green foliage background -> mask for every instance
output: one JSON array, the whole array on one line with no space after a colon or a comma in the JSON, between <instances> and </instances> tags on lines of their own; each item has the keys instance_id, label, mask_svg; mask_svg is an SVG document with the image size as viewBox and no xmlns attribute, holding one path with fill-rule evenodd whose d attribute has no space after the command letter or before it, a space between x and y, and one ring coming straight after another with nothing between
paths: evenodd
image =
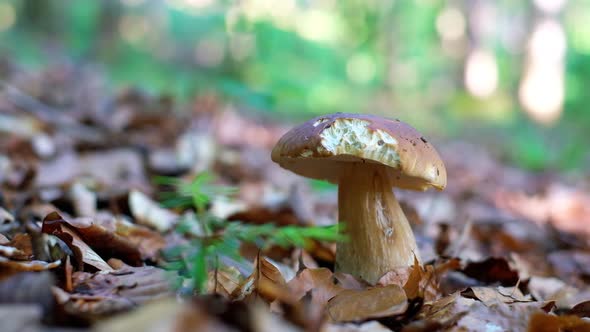
<instances>
[{"instance_id":1,"label":"green foliage background","mask_svg":"<svg viewBox=\"0 0 590 332\"><path fill-rule=\"evenodd\" d=\"M202 5L198 8L183 0L149 1L3 0L4 10L8 5L14 13L13 24L0 32L0 52L2 56L34 70L62 61L99 64L113 84L113 89L126 85L137 85L154 93L170 94L184 101L190 101L194 96L214 92L243 109L263 111L272 117L297 120L319 114L338 111L378 113L401 118L432 135L469 137L492 143L498 152L520 165L533 169L555 168L584 170L589 164L589 155L585 145L590 127L588 82L590 73L590 29L583 19L590 16L590 1L570 1L561 15L567 37L565 112L556 126L544 127L533 123L521 110L517 100L517 90L523 68L523 53L509 51L501 42L502 35L529 29L526 23L533 20L533 5L531 1L497 1L492 4L500 20L494 37L484 42L496 55L499 69L499 88L492 97L482 101L471 96L463 88L462 77L465 56L451 57L443 51L436 27L437 17L446 6L462 6L460 2L436 0L404 1L349 0L343 1L292 1L298 13L312 13L324 20L322 24L312 26L314 16L291 16L276 18L271 15L251 14L261 1L192 1ZM204 64L195 59L195 48L201 41L221 53L215 63ZM310 37L293 26L307 18L312 29ZM360 79L350 75L352 58L360 59ZM330 25L335 32L331 38L318 38Z\"/></svg>"}]
</instances>

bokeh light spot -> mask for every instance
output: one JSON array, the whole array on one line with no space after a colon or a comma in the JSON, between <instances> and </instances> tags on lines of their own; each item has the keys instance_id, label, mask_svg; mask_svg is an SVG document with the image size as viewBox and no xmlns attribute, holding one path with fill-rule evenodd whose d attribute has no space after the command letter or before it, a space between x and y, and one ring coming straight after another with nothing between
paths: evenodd
<instances>
[{"instance_id":1,"label":"bokeh light spot","mask_svg":"<svg viewBox=\"0 0 590 332\"><path fill-rule=\"evenodd\" d=\"M561 24L551 19L547 19L538 24L535 28L530 39L530 55L537 61L559 61L564 57L566 49L566 36Z\"/></svg>"},{"instance_id":2,"label":"bokeh light spot","mask_svg":"<svg viewBox=\"0 0 590 332\"><path fill-rule=\"evenodd\" d=\"M349 78L353 82L362 84L370 82L375 77L376 71L376 66L374 61L369 55L365 54L356 54L351 57L348 61L346 67L346 71Z\"/></svg>"},{"instance_id":3,"label":"bokeh light spot","mask_svg":"<svg viewBox=\"0 0 590 332\"><path fill-rule=\"evenodd\" d=\"M473 95L477 97L483 98L491 96L496 90L498 82L498 70L495 56L491 52L483 50L475 50L468 56L465 69L465 85L468 91Z\"/></svg>"},{"instance_id":4,"label":"bokeh light spot","mask_svg":"<svg viewBox=\"0 0 590 332\"><path fill-rule=\"evenodd\" d=\"M537 122L548 125L556 121L561 114L565 91L564 90L564 82L563 69L558 65L538 64L532 63L524 78L520 85L519 94L520 101L527 113Z\"/></svg>"},{"instance_id":5,"label":"bokeh light spot","mask_svg":"<svg viewBox=\"0 0 590 332\"><path fill-rule=\"evenodd\" d=\"M436 27L439 34L443 39L450 40L457 40L461 38L465 35L465 31L466 23L464 15L456 8L448 7L443 10L438 16L436 20Z\"/></svg>"}]
</instances>

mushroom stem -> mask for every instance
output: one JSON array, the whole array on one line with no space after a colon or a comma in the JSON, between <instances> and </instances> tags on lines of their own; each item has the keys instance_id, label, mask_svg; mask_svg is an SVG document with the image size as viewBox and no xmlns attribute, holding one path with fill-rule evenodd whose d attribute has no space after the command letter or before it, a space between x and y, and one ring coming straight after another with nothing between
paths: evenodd
<instances>
[{"instance_id":1,"label":"mushroom stem","mask_svg":"<svg viewBox=\"0 0 590 332\"><path fill-rule=\"evenodd\" d=\"M371 284L375 284L381 276L395 268L414 265L414 257L419 258L415 239L411 228L393 192L394 181L384 165L362 163L347 163L340 178L338 190L339 221L348 237L348 241L338 244L336 256L336 270L351 274L362 278Z\"/></svg>"}]
</instances>

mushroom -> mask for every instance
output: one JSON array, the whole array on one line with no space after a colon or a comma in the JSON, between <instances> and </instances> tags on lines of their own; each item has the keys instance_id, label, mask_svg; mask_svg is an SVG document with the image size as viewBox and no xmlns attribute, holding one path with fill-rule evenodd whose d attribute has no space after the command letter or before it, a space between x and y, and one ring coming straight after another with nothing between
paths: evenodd
<instances>
[{"instance_id":1,"label":"mushroom","mask_svg":"<svg viewBox=\"0 0 590 332\"><path fill-rule=\"evenodd\" d=\"M272 160L282 167L305 177L326 180L338 185L338 220L348 237L347 241L338 244L335 269L361 278L374 285L381 276L395 268L413 266L415 259L420 260L413 232L394 194L392 187L414 190L427 190L430 186L442 191L446 185L446 171L443 163L433 146L411 126L401 121L370 115L336 113L315 118L287 132L272 149Z\"/></svg>"}]
</instances>

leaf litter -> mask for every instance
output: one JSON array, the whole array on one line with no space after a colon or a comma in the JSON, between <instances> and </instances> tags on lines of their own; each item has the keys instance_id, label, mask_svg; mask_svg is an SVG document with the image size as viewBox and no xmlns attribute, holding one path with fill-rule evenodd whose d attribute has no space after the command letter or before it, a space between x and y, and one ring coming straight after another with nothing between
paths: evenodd
<instances>
[{"instance_id":1,"label":"leaf litter","mask_svg":"<svg viewBox=\"0 0 590 332\"><path fill-rule=\"evenodd\" d=\"M151 95L137 89L123 89L113 96L100 89L100 72L79 71L67 64L33 75L9 74L0 94L0 317L18 328L30 324L40 329L62 327L103 331L157 330L278 331L589 331L590 301L590 237L587 226L590 195L588 181L555 174L529 173L503 164L484 148L462 141L439 141L441 153L448 166L449 186L445 192L425 193L399 192L400 200L416 235L424 262L386 272L374 286L334 269L335 237L327 237L331 229L315 228L305 232L301 226L327 226L336 223L337 199L334 189L313 189L307 181L280 169L270 161L270 148L288 127L241 111L212 94L199 95L189 105L179 105L166 96ZM57 72L61 78L60 88L53 92L49 83ZM58 101L69 98L75 107L62 108ZM153 181L161 176L174 177L174 181ZM167 203L161 193L176 192ZM235 187L232 196L222 188ZM31 96L42 96L44 103Z\"/></svg>"}]
</instances>

